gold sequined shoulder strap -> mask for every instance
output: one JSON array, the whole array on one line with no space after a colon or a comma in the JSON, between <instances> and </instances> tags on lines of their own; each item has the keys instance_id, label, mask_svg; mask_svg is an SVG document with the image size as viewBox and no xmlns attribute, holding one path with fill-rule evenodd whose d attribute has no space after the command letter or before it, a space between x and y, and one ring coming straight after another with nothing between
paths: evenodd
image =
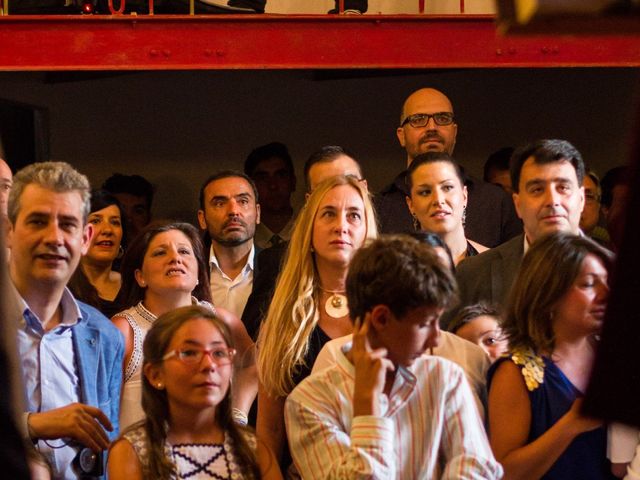
<instances>
[{"instance_id":1,"label":"gold sequined shoulder strap","mask_svg":"<svg viewBox=\"0 0 640 480\"><path fill-rule=\"evenodd\" d=\"M529 349L519 349L512 352L511 359L517 365L521 367L521 371L525 381L528 391L534 391L544 382L544 362L542 358Z\"/></svg>"}]
</instances>

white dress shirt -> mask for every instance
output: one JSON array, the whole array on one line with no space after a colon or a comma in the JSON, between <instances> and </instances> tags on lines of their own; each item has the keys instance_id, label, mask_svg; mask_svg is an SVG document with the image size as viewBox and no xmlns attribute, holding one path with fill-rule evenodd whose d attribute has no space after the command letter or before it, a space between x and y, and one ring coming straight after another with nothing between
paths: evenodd
<instances>
[{"instance_id":1,"label":"white dress shirt","mask_svg":"<svg viewBox=\"0 0 640 480\"><path fill-rule=\"evenodd\" d=\"M247 261L239 274L233 280L229 277L221 270L212 246L210 252L210 280L211 292L214 306L223 308L233 313L240 319L253 287L255 248L253 244L247 260Z\"/></svg>"}]
</instances>

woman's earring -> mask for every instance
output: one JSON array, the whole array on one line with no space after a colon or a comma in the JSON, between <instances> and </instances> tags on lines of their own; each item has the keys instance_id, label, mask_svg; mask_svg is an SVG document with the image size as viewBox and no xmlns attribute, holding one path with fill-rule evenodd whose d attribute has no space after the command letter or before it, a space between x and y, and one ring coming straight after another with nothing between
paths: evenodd
<instances>
[{"instance_id":1,"label":"woman's earring","mask_svg":"<svg viewBox=\"0 0 640 480\"><path fill-rule=\"evenodd\" d=\"M156 385L156 386L158 390L162 390L164 386L161 382L158 382Z\"/></svg>"},{"instance_id":2,"label":"woman's earring","mask_svg":"<svg viewBox=\"0 0 640 480\"><path fill-rule=\"evenodd\" d=\"M123 256L125 252L124 251L124 247L123 249L122 245L119 245L117 257L115 258L121 259Z\"/></svg>"},{"instance_id":3,"label":"woman's earring","mask_svg":"<svg viewBox=\"0 0 640 480\"><path fill-rule=\"evenodd\" d=\"M463 208L462 216L461 221L463 228L466 226L466 204Z\"/></svg>"},{"instance_id":4,"label":"woman's earring","mask_svg":"<svg viewBox=\"0 0 640 480\"><path fill-rule=\"evenodd\" d=\"M414 231L418 232L421 231L421 227L416 215L414 214L416 213L412 213L412 219Z\"/></svg>"}]
</instances>

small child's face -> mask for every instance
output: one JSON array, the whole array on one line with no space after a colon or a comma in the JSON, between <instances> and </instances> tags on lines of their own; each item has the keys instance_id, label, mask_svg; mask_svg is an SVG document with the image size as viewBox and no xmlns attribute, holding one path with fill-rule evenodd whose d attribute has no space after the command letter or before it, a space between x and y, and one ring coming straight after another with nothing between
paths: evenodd
<instances>
[{"instance_id":1,"label":"small child's face","mask_svg":"<svg viewBox=\"0 0 640 480\"><path fill-rule=\"evenodd\" d=\"M493 363L498 357L507 350L507 341L504 339L497 320L493 317L488 315L481 315L464 325L456 331L457 335L469 341L478 345L486 351Z\"/></svg>"}]
</instances>

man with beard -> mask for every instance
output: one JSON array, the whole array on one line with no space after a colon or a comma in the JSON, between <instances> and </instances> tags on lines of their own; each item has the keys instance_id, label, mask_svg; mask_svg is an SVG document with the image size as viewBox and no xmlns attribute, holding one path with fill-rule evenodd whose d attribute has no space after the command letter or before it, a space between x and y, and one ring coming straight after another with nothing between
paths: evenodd
<instances>
[{"instance_id":1,"label":"man with beard","mask_svg":"<svg viewBox=\"0 0 640 480\"><path fill-rule=\"evenodd\" d=\"M407 167L417 155L429 152L445 152L452 156L455 145L458 126L456 122L451 101L441 92L432 88L423 88L413 93L406 99L401 112L400 125L397 129L398 140L407 153ZM511 199L501 188L465 174L465 183L468 193L465 229L466 237L488 247L494 247L522 232L522 227L516 216ZM374 199L381 233L409 233L414 230L412 217L406 204L406 198L409 194L406 179L406 170L398 175L393 182L382 190Z\"/></svg>"},{"instance_id":2,"label":"man with beard","mask_svg":"<svg viewBox=\"0 0 640 480\"><path fill-rule=\"evenodd\" d=\"M255 271L256 248L253 241L256 225L260 223L260 208L256 186L250 178L241 172L227 170L215 174L207 179L201 188L199 197L200 207L198 214L199 225L205 232L205 247L210 245L209 256L211 290L213 299L215 305L226 309L241 317L248 298L252 290Z\"/></svg>"}]
</instances>

